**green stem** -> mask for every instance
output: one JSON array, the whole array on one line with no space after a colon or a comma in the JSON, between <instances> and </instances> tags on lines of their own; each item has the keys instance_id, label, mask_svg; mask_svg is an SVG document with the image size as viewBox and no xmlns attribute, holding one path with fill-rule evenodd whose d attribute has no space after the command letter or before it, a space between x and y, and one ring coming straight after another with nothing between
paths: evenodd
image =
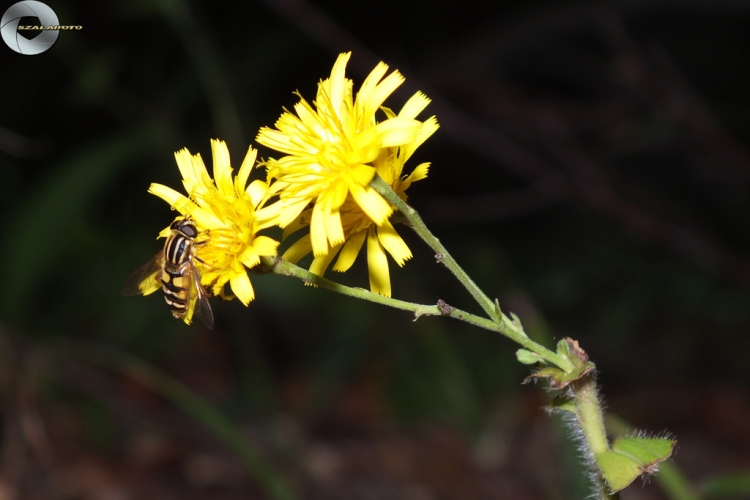
<instances>
[{"instance_id":1,"label":"green stem","mask_svg":"<svg viewBox=\"0 0 750 500\"><path fill-rule=\"evenodd\" d=\"M599 402L596 387L592 377L587 375L573 383L573 389L578 418L590 450L595 455L609 451L609 446L606 435L602 413Z\"/></svg>"},{"instance_id":2,"label":"green stem","mask_svg":"<svg viewBox=\"0 0 750 500\"><path fill-rule=\"evenodd\" d=\"M459 265L446 249L427 227L416 210L403 201L383 179L376 175L370 185L390 203L397 208L408 221L416 233L437 253L435 257L449 269L493 321L496 327L491 330L499 332L539 355L542 349L547 353L552 352L527 338L519 321L515 316L512 320L502 313L498 305L489 299ZM566 358L553 353L554 360L547 355L541 357L567 372L573 371L573 364Z\"/></svg>"},{"instance_id":3,"label":"green stem","mask_svg":"<svg viewBox=\"0 0 750 500\"><path fill-rule=\"evenodd\" d=\"M587 445L594 461L596 456L610 450L605 428L602 410L595 382L592 376L589 374L571 384L577 419L584 436ZM616 499L620 497L610 491L597 467L597 485L601 499Z\"/></svg>"},{"instance_id":4,"label":"green stem","mask_svg":"<svg viewBox=\"0 0 750 500\"><path fill-rule=\"evenodd\" d=\"M397 195L383 179L376 175L370 185L390 203L398 209L409 221L414 230L436 253L436 259L447 267L462 284L482 308L488 316L499 323L502 319L498 313L494 302L487 297L462 268L458 264L436 237L429 230L418 213Z\"/></svg>"},{"instance_id":5,"label":"green stem","mask_svg":"<svg viewBox=\"0 0 750 500\"><path fill-rule=\"evenodd\" d=\"M345 295L369 301L399 309L414 312L415 320L422 316L448 316L487 330L500 333L538 355L547 362L569 372L573 369L572 363L566 358L550 350L528 338L525 334L519 332L519 328L509 320L497 323L489 319L474 315L451 306L442 301L435 305L426 305L413 303L379 295L364 289L345 286L314 274L300 267L278 258L262 257L263 264L271 269L274 274L298 278L307 283Z\"/></svg>"}]
</instances>

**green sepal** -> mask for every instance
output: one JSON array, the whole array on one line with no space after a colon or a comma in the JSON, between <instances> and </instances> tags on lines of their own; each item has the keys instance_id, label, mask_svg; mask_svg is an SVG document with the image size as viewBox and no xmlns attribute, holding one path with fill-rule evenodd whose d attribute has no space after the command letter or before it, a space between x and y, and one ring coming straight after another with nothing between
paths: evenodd
<instances>
[{"instance_id":1,"label":"green sepal","mask_svg":"<svg viewBox=\"0 0 750 500\"><path fill-rule=\"evenodd\" d=\"M546 409L550 412L566 411L577 415L577 409L575 405L575 401L571 398L566 396L559 396L554 398L550 405Z\"/></svg>"},{"instance_id":2,"label":"green sepal","mask_svg":"<svg viewBox=\"0 0 750 500\"><path fill-rule=\"evenodd\" d=\"M603 475L613 492L618 492L626 487L641 474L653 474L656 470L659 463L670 457L677 441L663 438L619 438L613 444L610 451L603 452L596 455L596 461Z\"/></svg>"},{"instance_id":3,"label":"green sepal","mask_svg":"<svg viewBox=\"0 0 750 500\"><path fill-rule=\"evenodd\" d=\"M568 338L558 341L556 348L556 352L561 355L567 357L569 356L570 352L570 346L568 342Z\"/></svg>"},{"instance_id":4,"label":"green sepal","mask_svg":"<svg viewBox=\"0 0 750 500\"><path fill-rule=\"evenodd\" d=\"M613 492L617 492L623 489L633 482L641 473L641 471L637 464L629 458L612 451L606 451L596 455L596 461L602 475Z\"/></svg>"},{"instance_id":5,"label":"green sepal","mask_svg":"<svg viewBox=\"0 0 750 500\"><path fill-rule=\"evenodd\" d=\"M512 319L512 323L514 326L516 331L520 334L528 338L527 334L525 332L520 320L516 314L510 311L510 315Z\"/></svg>"},{"instance_id":6,"label":"green sepal","mask_svg":"<svg viewBox=\"0 0 750 500\"><path fill-rule=\"evenodd\" d=\"M543 361L541 357L537 354L525 349L520 349L516 352L516 356L519 362L529 365L542 361Z\"/></svg>"},{"instance_id":7,"label":"green sepal","mask_svg":"<svg viewBox=\"0 0 750 500\"><path fill-rule=\"evenodd\" d=\"M589 361L588 355L578 346L578 342L570 338L566 338L558 342L557 347L557 353L571 361L573 368L570 372L566 372L559 368L553 367L542 368L525 379L524 384L535 378L549 378L550 387L554 390L559 390L565 388L571 383L587 375L595 369L595 365Z\"/></svg>"},{"instance_id":8,"label":"green sepal","mask_svg":"<svg viewBox=\"0 0 750 500\"><path fill-rule=\"evenodd\" d=\"M494 301L494 314L492 319L498 324L502 324L503 316L497 297Z\"/></svg>"},{"instance_id":9,"label":"green sepal","mask_svg":"<svg viewBox=\"0 0 750 500\"><path fill-rule=\"evenodd\" d=\"M646 473L650 473L654 472L658 464L671 456L676 442L675 440L663 438L634 438L620 438L615 441L612 446L612 451L616 452L629 457L637 463Z\"/></svg>"}]
</instances>

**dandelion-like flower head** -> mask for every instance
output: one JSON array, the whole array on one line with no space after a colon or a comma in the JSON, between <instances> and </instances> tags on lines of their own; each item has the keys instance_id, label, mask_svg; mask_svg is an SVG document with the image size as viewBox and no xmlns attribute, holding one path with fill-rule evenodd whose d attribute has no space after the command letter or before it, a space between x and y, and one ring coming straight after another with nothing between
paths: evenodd
<instances>
[{"instance_id":1,"label":"dandelion-like flower head","mask_svg":"<svg viewBox=\"0 0 750 500\"><path fill-rule=\"evenodd\" d=\"M379 224L375 223L350 194L340 208L340 215L345 241L337 245L330 245L325 254L316 256L311 265L310 271L322 276L335 256L339 255L334 267L334 271L345 272L352 266L364 243L367 239L367 253L370 287L373 292L388 296L392 295L386 251L401 266L412 257L412 253L387 218ZM415 168L409 176L402 175L404 164L419 146L439 128L435 117L431 117L423 123L417 136L410 142L398 147L382 148L374 162L374 166L378 175L406 202L406 191L412 183L427 177L429 163L422 163ZM388 117L399 117L414 118L431 102L423 93L416 93L406 104L399 114L395 115L390 109L382 108ZM306 235L295 242L285 253L283 258L294 263L309 253L312 249L311 237ZM285 229L284 238L310 223L312 212L308 209Z\"/></svg>"},{"instance_id":2,"label":"dandelion-like flower head","mask_svg":"<svg viewBox=\"0 0 750 500\"><path fill-rule=\"evenodd\" d=\"M312 249L315 256L325 255L329 248L342 244L345 239L341 209L349 197L376 225L383 225L394 210L369 184L376 172L374 163L384 149L397 147L411 143L419 135L422 124L412 116L387 114L385 121L377 122L376 115L384 101L405 80L397 70L386 76L388 66L381 61L365 80L354 99L352 80L345 78L345 68L351 53L344 53L339 56L333 67L330 77L319 83L316 99L312 105L300 96L300 101L294 107L295 114L285 111L276 123L276 129L263 127L256 138L259 143L286 154L280 158L266 161L269 179L275 179L270 192L279 195L281 204L278 222L282 228L291 224L310 203L315 202L310 217L310 234Z\"/></svg>"},{"instance_id":3,"label":"dandelion-like flower head","mask_svg":"<svg viewBox=\"0 0 750 500\"><path fill-rule=\"evenodd\" d=\"M266 182L257 180L247 185L248 179L256 159L257 151L250 147L237 174L234 178L227 147L223 141L212 140L213 166L213 180L209 175L200 154L193 155L186 149L176 152L175 156L188 196L183 195L169 187L155 183L150 186L149 192L163 199L184 216L190 216L201 233L196 248L202 285L211 287L214 294L227 298L231 296L224 294L224 287L228 282L234 294L245 306L254 299L254 291L245 268L252 268L260 263L260 256L276 256L278 242L269 237L256 234L261 230L277 224L278 204L260 208L266 199L269 188ZM167 227L159 236L168 236L171 230Z\"/></svg>"}]
</instances>

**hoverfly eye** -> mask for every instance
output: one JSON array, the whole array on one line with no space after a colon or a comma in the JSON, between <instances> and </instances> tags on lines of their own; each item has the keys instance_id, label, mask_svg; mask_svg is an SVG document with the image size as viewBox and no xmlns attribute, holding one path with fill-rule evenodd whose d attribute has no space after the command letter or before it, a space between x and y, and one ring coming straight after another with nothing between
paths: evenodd
<instances>
[{"instance_id":1,"label":"hoverfly eye","mask_svg":"<svg viewBox=\"0 0 750 500\"><path fill-rule=\"evenodd\" d=\"M197 237L198 233L197 229L192 223L188 222L187 221L180 229L184 235L190 238L194 238Z\"/></svg>"},{"instance_id":2,"label":"hoverfly eye","mask_svg":"<svg viewBox=\"0 0 750 500\"><path fill-rule=\"evenodd\" d=\"M173 230L177 230L181 229L180 227L184 222L184 220L180 219L182 220L177 220L175 221L170 225L170 229Z\"/></svg>"}]
</instances>

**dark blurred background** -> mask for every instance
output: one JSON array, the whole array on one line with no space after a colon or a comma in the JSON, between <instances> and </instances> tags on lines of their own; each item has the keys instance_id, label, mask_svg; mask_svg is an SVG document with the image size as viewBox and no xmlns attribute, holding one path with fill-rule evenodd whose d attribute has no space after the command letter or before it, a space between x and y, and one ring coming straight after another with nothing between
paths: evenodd
<instances>
[{"instance_id":1,"label":"dark blurred background","mask_svg":"<svg viewBox=\"0 0 750 500\"><path fill-rule=\"evenodd\" d=\"M434 99L423 117L435 114L442 126L410 163L433 162L429 177L410 188L410 202L485 291L521 317L529 333L549 345L567 336L577 339L596 364L609 411L631 426L677 437L678 451L661 480L631 485L623 499L750 498L750 151L750 29L750 4L742 1L472 2L441 4L421 0L202 2L195 0L88 1L48 0L63 25L82 25L81 31L62 32L54 48L37 56L22 56L0 44L0 411L0 499L220 499L283 498L286 488L306 499L581 499L588 493L568 428L542 410L549 397L541 385L520 385L529 370L515 361L516 345L492 333L440 318L421 318L308 287L287 277L251 275L258 299L248 307L214 300L215 330L174 320L159 294L144 298L119 295L125 277L161 249L155 235L176 216L163 201L145 193L151 181L181 189L173 152L186 146L210 162L210 138L226 139L236 168L258 131L296 103L295 89L311 100L339 52L353 50L348 72L356 87L380 59L402 72L408 81L387 103L396 109L417 89ZM415 235L400 227L415 256L402 270L390 262L395 297L423 303L445 302L480 312ZM354 286L368 286L362 255L352 272L328 276Z\"/></svg>"}]
</instances>

